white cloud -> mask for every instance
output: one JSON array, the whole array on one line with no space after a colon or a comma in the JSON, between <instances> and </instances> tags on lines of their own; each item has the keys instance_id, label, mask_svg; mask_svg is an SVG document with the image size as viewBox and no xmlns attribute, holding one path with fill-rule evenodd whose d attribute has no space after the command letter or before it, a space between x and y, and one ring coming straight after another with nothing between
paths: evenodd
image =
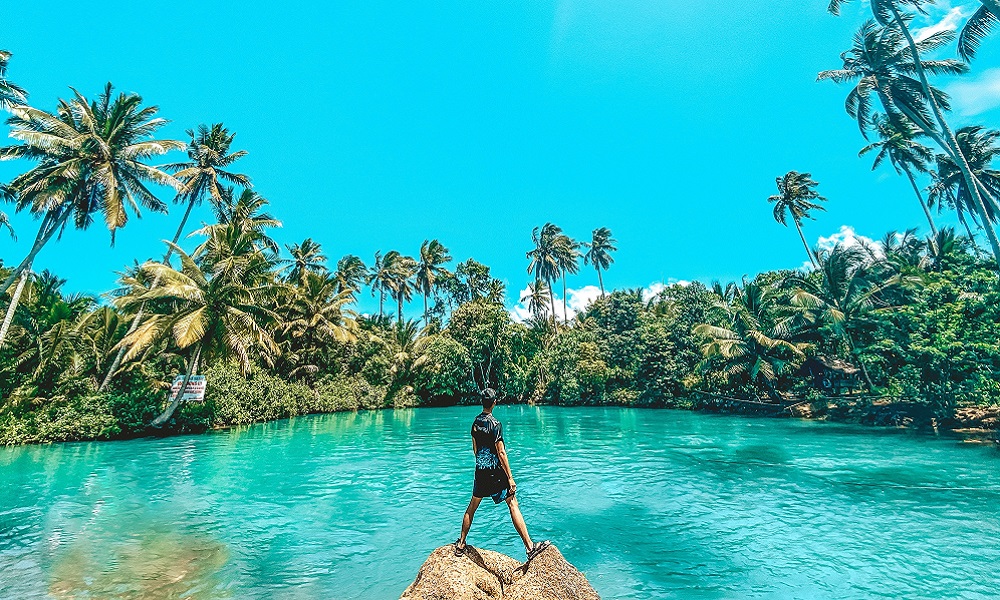
<instances>
[{"instance_id":1,"label":"white cloud","mask_svg":"<svg viewBox=\"0 0 1000 600\"><path fill-rule=\"evenodd\" d=\"M842 225L839 231L829 236L820 236L815 247L821 251L827 251L832 249L839 244L845 247L857 247L866 248L872 253L874 258L883 258L884 254L880 244L871 238L866 236L857 234L854 228L846 225ZM813 266L809 261L805 261L798 270L806 272L813 270ZM897 237L901 235L897 233Z\"/></svg>"},{"instance_id":2,"label":"white cloud","mask_svg":"<svg viewBox=\"0 0 1000 600\"><path fill-rule=\"evenodd\" d=\"M583 312L595 301L601 297L600 288L591 284L580 288L567 288L567 294L566 311L564 312L561 294L555 293L556 315L558 320L574 319L576 315ZM524 322L530 319L532 315L528 307L527 297L531 292L530 285L520 291L518 298L522 299L510 310L511 317L518 322ZM648 301L668 287L674 285L688 286L692 282L670 278L665 282L654 282L644 288L642 294L644 301Z\"/></svg>"},{"instance_id":3,"label":"white cloud","mask_svg":"<svg viewBox=\"0 0 1000 600\"><path fill-rule=\"evenodd\" d=\"M939 20L925 27L913 30L914 36L917 41L921 41L937 33L945 31L956 31L966 16L972 13L966 11L963 6L951 7L949 3L944 3L936 8L932 14L939 14L943 13Z\"/></svg>"},{"instance_id":4,"label":"white cloud","mask_svg":"<svg viewBox=\"0 0 1000 600\"><path fill-rule=\"evenodd\" d=\"M985 69L976 77L953 82L945 88L951 96L953 106L961 116L974 116L993 109L1000 106L1000 68Z\"/></svg>"}]
</instances>

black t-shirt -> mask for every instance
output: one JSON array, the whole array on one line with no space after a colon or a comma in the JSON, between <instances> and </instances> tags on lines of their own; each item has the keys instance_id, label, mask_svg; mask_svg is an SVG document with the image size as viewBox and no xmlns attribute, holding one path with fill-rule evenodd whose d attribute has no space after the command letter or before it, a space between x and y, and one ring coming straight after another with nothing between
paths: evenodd
<instances>
[{"instance_id":1,"label":"black t-shirt","mask_svg":"<svg viewBox=\"0 0 1000 600\"><path fill-rule=\"evenodd\" d=\"M490 414L484 412L477 416L473 424L471 432L477 446L476 465L476 470L493 470L502 469L497 452L497 443L503 441L503 431L502 424Z\"/></svg>"}]
</instances>

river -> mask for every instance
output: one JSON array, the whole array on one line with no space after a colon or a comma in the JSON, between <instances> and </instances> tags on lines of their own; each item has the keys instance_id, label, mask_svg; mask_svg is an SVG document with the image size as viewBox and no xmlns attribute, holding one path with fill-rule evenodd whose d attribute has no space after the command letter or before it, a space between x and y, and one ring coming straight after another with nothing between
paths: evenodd
<instances>
[{"instance_id":1,"label":"river","mask_svg":"<svg viewBox=\"0 0 1000 600\"><path fill-rule=\"evenodd\" d=\"M664 410L500 406L495 413L503 423L522 508L533 537L552 540L605 598L990 598L1000 596L1000 451L910 432L800 421L721 416ZM397 599L432 549L455 540L471 487L473 460L468 432L476 407L321 415L195 436L0 449L0 598L271 599ZM486 501L478 512L469 543L524 557L505 508Z\"/></svg>"}]
</instances>

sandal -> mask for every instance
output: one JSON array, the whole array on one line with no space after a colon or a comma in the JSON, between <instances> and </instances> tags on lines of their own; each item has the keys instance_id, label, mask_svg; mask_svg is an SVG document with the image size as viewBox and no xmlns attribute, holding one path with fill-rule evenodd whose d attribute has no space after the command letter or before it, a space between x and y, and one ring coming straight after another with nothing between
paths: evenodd
<instances>
[{"instance_id":1,"label":"sandal","mask_svg":"<svg viewBox=\"0 0 1000 600\"><path fill-rule=\"evenodd\" d=\"M551 546L551 542L548 540L543 540L545 541L535 543L531 549L527 553L527 560L529 561L539 554L547 548Z\"/></svg>"},{"instance_id":2,"label":"sandal","mask_svg":"<svg viewBox=\"0 0 1000 600\"><path fill-rule=\"evenodd\" d=\"M462 543L460 539L454 543L454 556L459 557L464 556L466 550L468 545L466 543Z\"/></svg>"}]
</instances>

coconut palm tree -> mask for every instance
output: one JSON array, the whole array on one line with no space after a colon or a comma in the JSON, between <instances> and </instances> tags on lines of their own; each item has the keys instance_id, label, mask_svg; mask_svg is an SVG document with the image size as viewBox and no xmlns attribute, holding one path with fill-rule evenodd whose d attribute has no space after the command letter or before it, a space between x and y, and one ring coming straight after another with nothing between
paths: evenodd
<instances>
[{"instance_id":1,"label":"coconut palm tree","mask_svg":"<svg viewBox=\"0 0 1000 600\"><path fill-rule=\"evenodd\" d=\"M812 218L809 211L826 209L818 203L827 200L814 190L819 184L811 178L811 174L791 171L782 176L775 179L779 194L768 197L768 201L775 204L773 213L775 221L787 227L787 217L790 216L795 226L812 265L817 266L814 254L810 249L802 229L802 218Z\"/></svg>"},{"instance_id":2,"label":"coconut palm tree","mask_svg":"<svg viewBox=\"0 0 1000 600\"><path fill-rule=\"evenodd\" d=\"M984 38L988 36L1000 16L1000 0L981 0L981 5L968 20L959 35L958 46L959 53L966 62L971 62Z\"/></svg>"},{"instance_id":3,"label":"coconut palm tree","mask_svg":"<svg viewBox=\"0 0 1000 600\"><path fill-rule=\"evenodd\" d=\"M567 305L567 274L577 274L579 271L579 261L581 254L579 250L580 244L565 234L561 234L557 238L555 246L555 253L556 259L562 279L563 285L563 296L564 322L568 322L569 319Z\"/></svg>"},{"instance_id":4,"label":"coconut palm tree","mask_svg":"<svg viewBox=\"0 0 1000 600\"><path fill-rule=\"evenodd\" d=\"M16 198L18 211L27 209L42 220L34 242L28 254L0 286L0 294L7 291L13 283L31 264L44 245L66 227L72 217L77 228L84 229L91 224L95 212L102 212L113 243L115 231L127 223L129 209L139 215L140 206L164 213L167 207L145 185L149 182L181 188L181 183L162 170L145 164L145 159L184 147L179 141L149 139L167 121L155 117L157 107L142 107L142 98L135 94L112 95L112 88L109 83L96 101L90 102L77 91L71 101L61 100L55 114L28 107L19 107L16 114L7 121L11 126L10 136L21 144L0 148L0 159L22 158L37 161L36 166L13 180L8 189ZM16 308L16 302L11 301L10 309Z\"/></svg>"},{"instance_id":5,"label":"coconut palm tree","mask_svg":"<svg viewBox=\"0 0 1000 600\"><path fill-rule=\"evenodd\" d=\"M286 271L285 282L299 282L309 273L322 274L327 272L326 264L327 258L322 252L321 245L310 238L306 238L301 244L294 244L286 245L291 258L277 261L285 266L281 269Z\"/></svg>"},{"instance_id":6,"label":"coconut palm tree","mask_svg":"<svg viewBox=\"0 0 1000 600\"><path fill-rule=\"evenodd\" d=\"M532 239L535 246L533 250L529 251L526 255L530 262L527 270L528 274L534 274L536 280L543 280L548 286L552 322L554 329L556 324L554 295L552 289L552 283L559 277L561 272L557 248L562 231L559 227L551 223L546 223L542 228L533 228Z\"/></svg>"},{"instance_id":7,"label":"coconut palm tree","mask_svg":"<svg viewBox=\"0 0 1000 600\"><path fill-rule=\"evenodd\" d=\"M353 296L361 291L361 289L367 280L369 275L367 267L359 257L350 254L344 256L338 261L336 271L334 275L336 280L338 293L344 292L348 292Z\"/></svg>"},{"instance_id":8,"label":"coconut palm tree","mask_svg":"<svg viewBox=\"0 0 1000 600\"><path fill-rule=\"evenodd\" d=\"M504 282L496 278L492 278L488 284L486 292L484 296L487 302L503 305L506 295L506 286Z\"/></svg>"},{"instance_id":9,"label":"coconut palm tree","mask_svg":"<svg viewBox=\"0 0 1000 600\"><path fill-rule=\"evenodd\" d=\"M16 106L23 105L27 100L27 92L21 87L7 79L7 70L9 61L13 54L8 51L0 49L0 110L8 110Z\"/></svg>"},{"instance_id":10,"label":"coconut palm tree","mask_svg":"<svg viewBox=\"0 0 1000 600\"><path fill-rule=\"evenodd\" d=\"M266 230L282 227L282 222L264 210L271 203L253 190L244 189L237 198L231 188L223 189L222 202L214 205L214 211L218 222L214 225L209 225L197 230L194 234L207 235L213 229L225 229L231 225L240 232L248 234L254 239L254 243L262 252L276 254L279 249L278 243L270 237Z\"/></svg>"},{"instance_id":11,"label":"coconut palm tree","mask_svg":"<svg viewBox=\"0 0 1000 600\"><path fill-rule=\"evenodd\" d=\"M388 291L392 274L390 270L388 269L384 258L379 250L375 254L373 263L368 275L367 282L371 287L372 296L378 291L379 299L379 318L381 319L384 315L384 299L386 291Z\"/></svg>"},{"instance_id":12,"label":"coconut palm tree","mask_svg":"<svg viewBox=\"0 0 1000 600\"><path fill-rule=\"evenodd\" d=\"M860 115L870 108L869 95L876 90L879 99L890 119L902 113L926 135L935 141L944 152L954 160L962 175L991 246L1000 277L1000 239L987 213L988 191L975 177L954 132L944 117L944 112L949 110L948 97L930 84L927 73L952 75L967 72L968 66L956 60L925 61L921 55L935 50L955 39L952 31L937 32L917 42L908 28L912 17L902 14L900 7L912 7L921 12L927 0L874 0L869 4L880 27L865 25L859 33L853 50L844 54L844 70L830 72L827 78L840 82L858 79L858 84L848 97L847 108L851 114L853 97L860 124L864 128ZM831 0L829 7L831 13L838 14L839 7L850 0ZM872 41L871 46L859 45L858 38ZM872 68L881 69L881 77L872 76ZM873 31L870 36L865 34L865 27ZM885 67L890 64L896 65L892 70Z\"/></svg>"},{"instance_id":13,"label":"coconut palm tree","mask_svg":"<svg viewBox=\"0 0 1000 600\"><path fill-rule=\"evenodd\" d=\"M547 318L546 314L548 310L547 303L549 296L549 286L543 279L537 279L531 284L530 284L519 300L523 303L527 300L527 306L530 313L539 320L543 320Z\"/></svg>"},{"instance_id":14,"label":"coconut palm tree","mask_svg":"<svg viewBox=\"0 0 1000 600\"><path fill-rule=\"evenodd\" d=\"M0 229L7 229L12 240L16 240L16 235L7 215L4 212L0 211ZM14 196L6 185L0 183L0 201L9 202L14 201Z\"/></svg>"},{"instance_id":15,"label":"coconut palm tree","mask_svg":"<svg viewBox=\"0 0 1000 600\"><path fill-rule=\"evenodd\" d=\"M804 357L805 344L793 341L788 320L779 316L777 291L772 287L756 281L743 280L743 286L732 284L723 292L731 298L727 302L721 298L713 308L719 325L705 322L694 327L693 332L706 340L701 349L705 360L701 365L702 370L714 369L721 363L726 380L741 379L750 384L767 390L773 399L778 396L777 385L780 377L789 372L796 362Z\"/></svg>"},{"instance_id":16,"label":"coconut palm tree","mask_svg":"<svg viewBox=\"0 0 1000 600\"><path fill-rule=\"evenodd\" d=\"M190 139L187 146L188 161L168 164L161 168L173 173L175 178L184 185L173 200L177 203L186 203L185 213L172 240L173 245L178 244L188 219L194 207L208 198L215 207L226 202L227 190L223 186L223 181L245 188L253 187L249 176L228 170L236 161L248 154L245 150L230 151L236 134L230 132L221 122L209 126L199 125L196 131L190 130L186 132ZM168 260L173 247L168 248L165 262Z\"/></svg>"},{"instance_id":17,"label":"coconut palm tree","mask_svg":"<svg viewBox=\"0 0 1000 600\"><path fill-rule=\"evenodd\" d=\"M610 229L603 227L593 230L591 242L583 243L587 250L584 256L584 260L585 264L592 264L597 272L602 298L605 294L602 276L602 270L607 270L614 261L611 253L616 251L616 240L612 237Z\"/></svg>"},{"instance_id":18,"label":"coconut palm tree","mask_svg":"<svg viewBox=\"0 0 1000 600\"><path fill-rule=\"evenodd\" d=\"M279 309L281 318L279 347L283 358L295 366L288 371L290 376L295 377L314 374L319 371L319 355L331 341L343 342L354 341L357 336L357 326L354 314L343 308L353 300L352 294L349 290L338 291L338 283L335 277L323 271L304 270L294 286L288 299Z\"/></svg>"},{"instance_id":19,"label":"coconut palm tree","mask_svg":"<svg viewBox=\"0 0 1000 600\"><path fill-rule=\"evenodd\" d=\"M388 252L382 259L382 266L388 274L385 283L386 290L397 302L397 322L403 323L403 303L410 301L415 290L414 279L417 272L417 262L411 257L403 255L397 251L393 250Z\"/></svg>"},{"instance_id":20,"label":"coconut palm tree","mask_svg":"<svg viewBox=\"0 0 1000 600\"><path fill-rule=\"evenodd\" d=\"M125 361L133 359L160 339L167 337L187 356L187 369L179 391L161 414L151 422L151 427L160 427L170 419L180 402L192 376L196 374L202 361L210 361L218 358L235 359L246 374L250 372L255 353L267 359L278 351L267 326L276 316L265 307L265 300L275 292L275 285L269 282L270 263L259 251L244 256L240 268L214 271L202 268L194 257L175 246L174 250L180 258L180 271L160 263L148 262L141 267L146 278L159 283L151 288L117 297L114 304L120 309L128 311L143 305L148 305L149 315L135 331L125 336L120 344L126 349Z\"/></svg>"},{"instance_id":21,"label":"coconut palm tree","mask_svg":"<svg viewBox=\"0 0 1000 600\"><path fill-rule=\"evenodd\" d=\"M416 288L422 293L424 300L424 327L429 324L429 314L428 299L434 289L437 278L446 271L442 265L446 264L452 260L447 248L437 240L425 240L421 245L419 257L416 267Z\"/></svg>"},{"instance_id":22,"label":"coconut palm tree","mask_svg":"<svg viewBox=\"0 0 1000 600\"><path fill-rule=\"evenodd\" d=\"M841 338L858 364L869 388L875 388L864 361L856 354L858 349L851 332L863 323L877 309L889 309L879 297L886 291L900 282L895 276L881 283L868 275L867 268L871 261L870 256L863 247L838 244L831 249L821 251L818 255L820 277L805 277L799 274L790 275L784 285L793 290L790 301L792 308L798 310L797 323L804 328L826 327Z\"/></svg>"},{"instance_id":23,"label":"coconut palm tree","mask_svg":"<svg viewBox=\"0 0 1000 600\"><path fill-rule=\"evenodd\" d=\"M986 223L980 222L981 226L997 222L1000 217L1000 205L995 198L1000 198L1000 171L992 167L993 160L1000 155L1000 131L987 129L981 126L968 126L957 130L956 135L961 151L977 180L989 193L986 209ZM931 189L931 195L936 203L949 198L959 212L972 212L976 215L975 201L956 162L946 154L939 154L937 158L936 180Z\"/></svg>"},{"instance_id":24,"label":"coconut palm tree","mask_svg":"<svg viewBox=\"0 0 1000 600\"><path fill-rule=\"evenodd\" d=\"M898 174L905 174L927 219L933 236L937 236L937 230L930 211L916 182L914 173L928 173L928 164L934 159L934 153L927 147L918 142L916 138L920 135L919 130L904 118L893 120L882 114L876 114L872 122L880 141L867 145L859 153L860 157L877 150L873 164L872 170L876 169L887 160Z\"/></svg>"},{"instance_id":25,"label":"coconut palm tree","mask_svg":"<svg viewBox=\"0 0 1000 600\"><path fill-rule=\"evenodd\" d=\"M171 163L160 167L172 174L183 185L174 198L174 203L186 203L186 209L163 259L164 264L169 264L173 249L179 242L193 208L208 198L216 208L232 198L232 191L223 187L221 182L229 182L249 189L252 184L248 176L226 170L248 153L242 150L230 152L236 133L230 133L220 122L211 126L199 125L196 132L190 129L186 132L190 139L187 145L188 162ZM123 358L124 350L120 350L113 361L99 389L103 391L109 385ZM129 332L134 331L143 318L144 312L141 306L133 318Z\"/></svg>"}]
</instances>

